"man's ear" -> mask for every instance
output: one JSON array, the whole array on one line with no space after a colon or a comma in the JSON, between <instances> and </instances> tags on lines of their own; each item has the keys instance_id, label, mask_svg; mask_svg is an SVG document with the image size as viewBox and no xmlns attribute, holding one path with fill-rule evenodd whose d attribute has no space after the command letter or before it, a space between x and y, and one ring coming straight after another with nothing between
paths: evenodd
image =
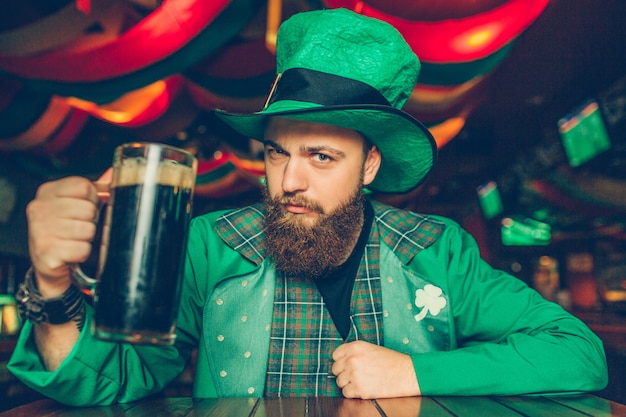
<instances>
[{"instance_id":1,"label":"man's ear","mask_svg":"<svg viewBox=\"0 0 626 417\"><path fill-rule=\"evenodd\" d=\"M368 185L373 182L379 169L382 160L382 156L380 152L376 146L372 146L369 150L364 163L363 182L364 186Z\"/></svg>"}]
</instances>

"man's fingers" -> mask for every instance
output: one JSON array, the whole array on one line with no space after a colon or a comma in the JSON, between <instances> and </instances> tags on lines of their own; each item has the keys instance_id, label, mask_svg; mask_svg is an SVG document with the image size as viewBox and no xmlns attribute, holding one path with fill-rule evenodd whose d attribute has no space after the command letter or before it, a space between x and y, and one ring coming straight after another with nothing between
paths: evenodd
<instances>
[{"instance_id":1,"label":"man's fingers","mask_svg":"<svg viewBox=\"0 0 626 417\"><path fill-rule=\"evenodd\" d=\"M26 210L28 222L29 248L32 262L39 278L46 279L51 282L67 279L67 264L84 262L90 256L92 248L91 240L96 236L96 221L98 214L98 197L96 188L88 179L79 177L68 177L58 180L42 184L39 188L35 199L28 203Z\"/></svg>"},{"instance_id":2,"label":"man's fingers","mask_svg":"<svg viewBox=\"0 0 626 417\"><path fill-rule=\"evenodd\" d=\"M342 389L349 384L349 380L347 376L344 374L338 374L336 378L336 385L340 388Z\"/></svg>"},{"instance_id":3,"label":"man's fingers","mask_svg":"<svg viewBox=\"0 0 626 417\"><path fill-rule=\"evenodd\" d=\"M98 202L98 197L96 187L90 181L85 178L79 177L67 177L62 179L42 184L37 190L36 199L49 199L62 197L83 199L87 199L93 202L94 204Z\"/></svg>"}]
</instances>

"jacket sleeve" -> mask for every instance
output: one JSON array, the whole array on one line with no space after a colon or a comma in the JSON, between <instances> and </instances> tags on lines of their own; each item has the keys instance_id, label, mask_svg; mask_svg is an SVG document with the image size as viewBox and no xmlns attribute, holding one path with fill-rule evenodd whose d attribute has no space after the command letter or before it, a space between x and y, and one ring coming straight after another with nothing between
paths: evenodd
<instances>
[{"instance_id":1,"label":"jacket sleeve","mask_svg":"<svg viewBox=\"0 0 626 417\"><path fill-rule=\"evenodd\" d=\"M456 340L451 350L416 354L412 355L415 370L423 395L509 395L589 392L604 389L608 380L607 365L602 342L588 327L557 304L547 301L519 279L491 267L482 259L474 239L457 225L448 224L442 237L432 246L418 255L411 267L436 278L447 290L450 302L451 332Z\"/></svg>"},{"instance_id":2,"label":"jacket sleeve","mask_svg":"<svg viewBox=\"0 0 626 417\"><path fill-rule=\"evenodd\" d=\"M88 308L85 325L79 340L70 354L55 372L47 371L39 357L32 335L32 324L26 321L15 350L8 364L8 369L26 385L46 396L68 405L77 406L108 405L117 402L128 402L140 399L161 390L182 371L186 363L186 355L174 347L134 346L136 345L99 341L92 337L89 330L92 317Z\"/></svg>"},{"instance_id":3,"label":"jacket sleeve","mask_svg":"<svg viewBox=\"0 0 626 417\"><path fill-rule=\"evenodd\" d=\"M38 354L32 334L33 326L29 321L25 323L8 366L9 371L28 386L46 396L68 405L81 406L103 405L119 402L123 403L137 400L160 391L182 371L193 348L197 346L200 338L203 300L206 292L206 282L202 279L207 275L205 262L194 262L188 250L187 261L177 328L177 338L174 346L163 347L143 346L121 343L114 343L97 340L91 336L92 310L88 304L85 324L79 339L72 351L56 371L50 372L46 370ZM202 252L203 247L197 243L201 238L200 232L192 227L188 246Z\"/></svg>"}]
</instances>

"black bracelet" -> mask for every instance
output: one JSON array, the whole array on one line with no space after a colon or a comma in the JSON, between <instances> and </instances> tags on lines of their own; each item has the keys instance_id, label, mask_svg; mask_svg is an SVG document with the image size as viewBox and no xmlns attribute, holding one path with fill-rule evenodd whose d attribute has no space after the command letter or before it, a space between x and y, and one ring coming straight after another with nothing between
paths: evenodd
<instances>
[{"instance_id":1,"label":"black bracelet","mask_svg":"<svg viewBox=\"0 0 626 417\"><path fill-rule=\"evenodd\" d=\"M56 325L67 323L73 320L77 322L78 329L81 329L84 321L84 298L83 294L78 287L72 285L60 296L48 299L44 299L36 286L32 266L27 272L23 283L21 283L16 294L16 300L18 305L18 309L22 318L27 319L34 323L48 323Z\"/></svg>"}]
</instances>

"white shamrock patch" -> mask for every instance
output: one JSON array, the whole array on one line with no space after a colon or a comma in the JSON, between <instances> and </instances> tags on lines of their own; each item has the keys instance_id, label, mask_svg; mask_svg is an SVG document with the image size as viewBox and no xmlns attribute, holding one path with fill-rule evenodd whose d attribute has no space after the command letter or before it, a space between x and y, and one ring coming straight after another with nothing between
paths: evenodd
<instances>
[{"instance_id":1,"label":"white shamrock patch","mask_svg":"<svg viewBox=\"0 0 626 417\"><path fill-rule=\"evenodd\" d=\"M432 316L437 316L447 303L445 298L443 297L441 288L435 286L431 284L426 284L423 289L418 289L415 294L415 305L419 308L423 308L420 312L414 316L416 321L420 321L425 318L429 311Z\"/></svg>"}]
</instances>

